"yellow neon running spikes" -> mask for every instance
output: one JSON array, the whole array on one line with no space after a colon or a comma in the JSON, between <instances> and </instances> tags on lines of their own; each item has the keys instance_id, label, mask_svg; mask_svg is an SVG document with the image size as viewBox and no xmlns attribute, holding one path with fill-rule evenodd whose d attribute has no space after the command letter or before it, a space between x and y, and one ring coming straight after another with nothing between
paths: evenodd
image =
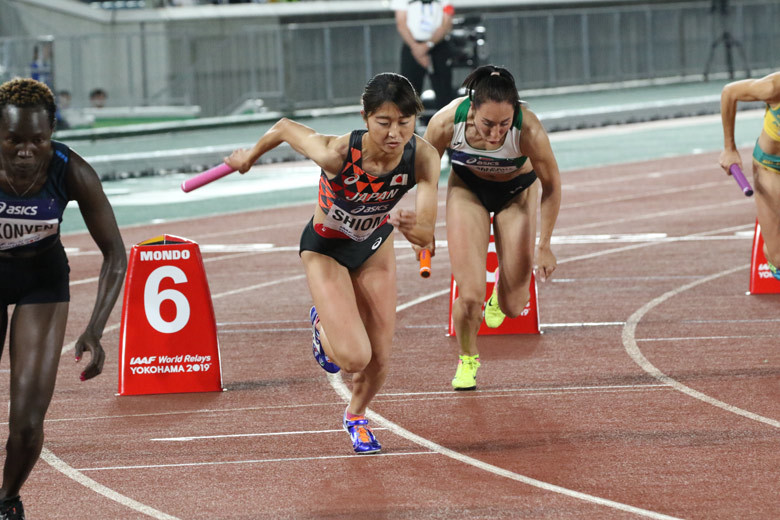
<instances>
[{"instance_id":1,"label":"yellow neon running spikes","mask_svg":"<svg viewBox=\"0 0 780 520\"><path fill-rule=\"evenodd\" d=\"M476 389L476 377L477 371L480 365L479 359L479 355L470 356L466 355L460 355L457 370L455 376L452 381L453 390L472 390Z\"/></svg>"},{"instance_id":2,"label":"yellow neon running spikes","mask_svg":"<svg viewBox=\"0 0 780 520\"><path fill-rule=\"evenodd\" d=\"M498 289L499 271L497 267L495 274L495 282L493 291L485 306L484 315L485 324L490 328L498 328L503 322L506 316L500 308L498 300Z\"/></svg>"}]
</instances>

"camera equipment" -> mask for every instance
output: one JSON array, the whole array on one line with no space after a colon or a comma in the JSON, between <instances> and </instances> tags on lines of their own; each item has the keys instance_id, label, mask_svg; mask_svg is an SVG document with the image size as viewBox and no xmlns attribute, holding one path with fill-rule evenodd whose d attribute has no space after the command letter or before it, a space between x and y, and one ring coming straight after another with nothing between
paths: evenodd
<instances>
[{"instance_id":1,"label":"camera equipment","mask_svg":"<svg viewBox=\"0 0 780 520\"><path fill-rule=\"evenodd\" d=\"M749 78L750 74L749 63L746 56L741 42L734 38L728 28L730 6L729 5L729 0L712 0L710 12L718 15L722 31L720 36L712 42L709 55L704 72L704 80L707 81L710 69L715 52L718 46L723 44L725 50L727 66L730 78L734 79L734 66L733 61L732 48L736 47L740 53L745 64L746 74Z\"/></svg>"}]
</instances>

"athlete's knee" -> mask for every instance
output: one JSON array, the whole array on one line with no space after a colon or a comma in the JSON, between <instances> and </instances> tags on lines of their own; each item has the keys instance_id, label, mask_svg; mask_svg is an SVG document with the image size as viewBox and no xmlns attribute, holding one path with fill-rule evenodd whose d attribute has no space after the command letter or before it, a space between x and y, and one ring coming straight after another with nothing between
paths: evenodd
<instances>
[{"instance_id":1,"label":"athlete's knee","mask_svg":"<svg viewBox=\"0 0 780 520\"><path fill-rule=\"evenodd\" d=\"M478 296L465 291L459 295L456 303L460 308L466 319L481 319L484 300L482 295Z\"/></svg>"},{"instance_id":2,"label":"athlete's knee","mask_svg":"<svg viewBox=\"0 0 780 520\"><path fill-rule=\"evenodd\" d=\"M16 448L21 448L38 445L41 441L43 437L43 420L33 417L28 416L18 419L14 419L9 422L9 432L8 445L12 444Z\"/></svg>"},{"instance_id":3,"label":"athlete's knee","mask_svg":"<svg viewBox=\"0 0 780 520\"><path fill-rule=\"evenodd\" d=\"M355 344L354 348L348 348L339 353L337 361L341 369L348 373L354 373L364 371L371 361L371 350L370 345Z\"/></svg>"},{"instance_id":4,"label":"athlete's knee","mask_svg":"<svg viewBox=\"0 0 780 520\"><path fill-rule=\"evenodd\" d=\"M387 372L389 366L390 358L389 352L390 352L389 344L384 348L375 349L372 355L371 360L367 368L372 372L376 374L381 374Z\"/></svg>"},{"instance_id":5,"label":"athlete's knee","mask_svg":"<svg viewBox=\"0 0 780 520\"><path fill-rule=\"evenodd\" d=\"M499 290L499 305L503 313L510 318L515 318L521 315L527 304L530 298L530 292L528 287L524 285L524 289L515 290L508 294L503 294Z\"/></svg>"}]
</instances>

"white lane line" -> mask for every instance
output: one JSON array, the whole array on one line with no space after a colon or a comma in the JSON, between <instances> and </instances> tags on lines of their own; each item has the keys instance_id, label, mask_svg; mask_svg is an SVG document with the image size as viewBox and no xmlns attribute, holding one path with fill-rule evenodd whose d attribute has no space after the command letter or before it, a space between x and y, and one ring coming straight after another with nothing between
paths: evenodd
<instances>
[{"instance_id":1,"label":"white lane line","mask_svg":"<svg viewBox=\"0 0 780 520\"><path fill-rule=\"evenodd\" d=\"M129 508L159 520L180 520L176 517L162 512L119 493L97 482L83 474L81 470L73 468L54 455L54 454L44 446L41 453L41 458L52 467L63 474L93 491L105 497Z\"/></svg>"},{"instance_id":2,"label":"white lane line","mask_svg":"<svg viewBox=\"0 0 780 520\"><path fill-rule=\"evenodd\" d=\"M734 339L760 338L775 337L780 337L780 335L774 334L760 334L758 335L742 335L720 336L702 336L680 337L658 338L644 338L636 339L637 342L653 342L676 341L709 340L720 340L725 339L729 340Z\"/></svg>"},{"instance_id":3,"label":"white lane line","mask_svg":"<svg viewBox=\"0 0 780 520\"><path fill-rule=\"evenodd\" d=\"M383 453L359 456L354 454L326 456L289 458L261 459L255 459L231 461L216 461L147 465L111 466L104 467L82 468L75 470L81 472L119 470L150 469L207 466L215 466L245 464L275 463L284 462L294 462L318 460L344 459L359 460L366 460L378 457L410 456L425 455L435 455L436 453L429 451L419 451L415 452L405 452Z\"/></svg>"},{"instance_id":4,"label":"white lane line","mask_svg":"<svg viewBox=\"0 0 780 520\"><path fill-rule=\"evenodd\" d=\"M67 477L84 486L94 492L99 494L124 506L159 520L180 520L176 517L165 513L130 498L89 478L78 470L69 465L44 446L42 449L40 457L54 469L60 472ZM62 347L63 354L75 347L76 340ZM105 328L104 333L114 330L119 328L119 324L115 324Z\"/></svg>"},{"instance_id":5,"label":"white lane line","mask_svg":"<svg viewBox=\"0 0 780 520\"><path fill-rule=\"evenodd\" d=\"M577 323L571 322L573 323L558 323L540 324L540 328L557 328L580 327L582 328L587 327L616 326L622 326L626 322L583 322Z\"/></svg>"},{"instance_id":6,"label":"white lane line","mask_svg":"<svg viewBox=\"0 0 780 520\"><path fill-rule=\"evenodd\" d=\"M693 389L668 376L652 364L642 353L638 346L636 336L636 327L643 317L650 311L657 306L685 291L717 279L750 268L749 263L741 266L725 270L699 279L670 291L650 301L633 313L627 321L622 334L622 340L627 353L644 371L659 381L668 385L678 391L706 403L737 415L775 427L780 429L780 421L762 416L721 401L699 391Z\"/></svg>"},{"instance_id":7,"label":"white lane line","mask_svg":"<svg viewBox=\"0 0 780 520\"><path fill-rule=\"evenodd\" d=\"M722 187L724 184L722 180L717 181L702 183L684 187L676 186L672 188L650 191L643 191L638 195L625 195L585 201L577 203L565 204L561 204L561 210L568 210L578 208L597 206L603 207L606 204L613 204L621 202L627 202L646 199L650 197L655 197L673 194L673 195L685 192Z\"/></svg>"},{"instance_id":8,"label":"white lane line","mask_svg":"<svg viewBox=\"0 0 780 520\"><path fill-rule=\"evenodd\" d=\"M44 447L42 453L41 458L55 469L88 488L134 510L147 514L146 509L148 507L95 482L83 475L60 459L55 454ZM212 298L227 296L288 281L304 278L305 275L298 276L279 280L241 289L241 290L230 291L212 296ZM397 311L410 307L415 304L423 302L448 293L450 289L446 289L426 296L424 296L397 308ZM587 255L590 257L600 256L617 252L627 249L635 249L637 245L626 248L619 248L602 252L594 255ZM63 346L62 352L63 354L75 347L75 341ZM118 323L105 328L104 333L120 328ZM559 264L579 259L576 257L559 261ZM725 231L723 230L716 230L712 232L699 233L701 235L711 234ZM176 517L148 515L153 517L163 519ZM638 247L653 245L654 243L646 244L639 244ZM673 518L661 515L653 518ZM161 515L166 514L158 511L154 514ZM734 229L744 229L745 226L740 226ZM150 414L148 415L170 415L169 414ZM502 475L511 478L515 478L508 475ZM254 252L244 254L258 254ZM482 463L474 458L475 462ZM572 493L579 493L574 491L569 491ZM517 477L527 478L519 475ZM503 472L500 468L495 468ZM586 498L590 495L584 495ZM534 479L530 479L528 483ZM540 483L546 485L550 484Z\"/></svg>"},{"instance_id":9,"label":"white lane line","mask_svg":"<svg viewBox=\"0 0 780 520\"><path fill-rule=\"evenodd\" d=\"M507 478L538 488L615 509L629 512L653 519L672 519L677 518L580 492L531 478L479 460L437 444L430 440L415 434L368 408L365 415L376 424L386 428L394 433L427 449L493 474ZM327 374L328 380L334 390L347 404L351 398L351 393L339 374ZM396 312L400 311L449 291L434 293L397 306Z\"/></svg>"},{"instance_id":10,"label":"white lane line","mask_svg":"<svg viewBox=\"0 0 780 520\"><path fill-rule=\"evenodd\" d=\"M267 320L245 321L223 321L217 322L217 326L238 325L247 325L270 324L293 323L309 323L308 319L288 319L284 320Z\"/></svg>"},{"instance_id":11,"label":"white lane line","mask_svg":"<svg viewBox=\"0 0 780 520\"><path fill-rule=\"evenodd\" d=\"M622 282L627 281L631 281L635 282L642 281L662 281L688 279L698 277L698 275L692 274L690 275L679 275L657 276L635 276L613 277L592 277L570 278L554 278L549 281L553 283L571 283L596 282L613 282L618 281Z\"/></svg>"},{"instance_id":12,"label":"white lane line","mask_svg":"<svg viewBox=\"0 0 780 520\"><path fill-rule=\"evenodd\" d=\"M298 332L307 331L311 332L311 326L307 327L301 328L287 328L265 329L258 328L256 329L219 329L218 334L254 333L265 333Z\"/></svg>"},{"instance_id":13,"label":"white lane line","mask_svg":"<svg viewBox=\"0 0 780 520\"><path fill-rule=\"evenodd\" d=\"M279 284L299 280L305 278L305 274L296 275L271 281L244 287L237 289L223 292L212 295L212 299L215 299L233 295L266 287Z\"/></svg>"},{"instance_id":14,"label":"white lane line","mask_svg":"<svg viewBox=\"0 0 780 520\"><path fill-rule=\"evenodd\" d=\"M340 429L319 430L305 431L295 431L273 432L255 433L233 434L212 435L198 436L173 437L167 438L153 438L149 441L162 441L181 442L197 440L233 438L260 437L268 437L292 435L307 435L329 433L342 433L345 429Z\"/></svg>"},{"instance_id":15,"label":"white lane line","mask_svg":"<svg viewBox=\"0 0 780 520\"><path fill-rule=\"evenodd\" d=\"M449 294L450 290L451 289L447 288L415 299L411 301L396 307L396 312L399 312L413 306L446 294Z\"/></svg>"},{"instance_id":16,"label":"white lane line","mask_svg":"<svg viewBox=\"0 0 780 520\"><path fill-rule=\"evenodd\" d=\"M552 329L570 327L609 327L621 325L625 325L626 321L585 321L587 322L557 323L541 323L538 327ZM220 334L234 334L240 332L299 332L311 330L311 325L307 327L266 329L262 328L250 329L229 329L218 323L217 325ZM407 329L447 329L446 323L440 323L435 325L405 325L400 328ZM448 289L433 293L437 296L429 296L424 298L431 299L440 296L443 291L446 294L450 290Z\"/></svg>"},{"instance_id":17,"label":"white lane line","mask_svg":"<svg viewBox=\"0 0 780 520\"><path fill-rule=\"evenodd\" d=\"M705 236L713 232L675 237L671 237L664 233L609 234L571 235L554 235L551 239L551 243L555 245L581 245L611 243L637 243L672 242L739 240L753 239L753 231L736 231L734 235L718 236ZM204 263L234 259L268 253L289 252L298 251L300 246L277 246L273 244L245 243L237 244L205 244L200 246L201 252L211 254L226 253L218 256L210 256L202 258ZM94 255L101 254L96 250L82 250L78 248L65 248L69 255ZM99 277L92 277L74 281L70 281L70 285L79 285L97 282ZM395 249L411 248L410 242L398 238L393 245ZM448 244L446 240L436 240L436 248L447 248ZM413 253L408 255L397 256L397 260L404 260L414 257ZM724 228L723 232L736 229L743 230L746 226L740 226L736 228ZM445 226L444 221L436 224Z\"/></svg>"},{"instance_id":18,"label":"white lane line","mask_svg":"<svg viewBox=\"0 0 780 520\"><path fill-rule=\"evenodd\" d=\"M452 450L411 432L371 410L367 408L366 415L371 421L384 427L394 433L431 451L472 466L484 471L548 491L561 494L569 497L654 519L673 519L677 518L580 492L531 478L479 460L456 451ZM328 374L328 380L335 391L346 402L350 402L351 394L339 374Z\"/></svg>"},{"instance_id":19,"label":"white lane line","mask_svg":"<svg viewBox=\"0 0 780 520\"><path fill-rule=\"evenodd\" d=\"M91 277L89 278L82 279L80 280L68 282L70 286L73 286L97 282L99 279L99 277Z\"/></svg>"},{"instance_id":20,"label":"white lane line","mask_svg":"<svg viewBox=\"0 0 780 520\"><path fill-rule=\"evenodd\" d=\"M736 323L774 323L780 321L780 319L775 319L730 319L726 320L712 319L682 320L683 323L707 324Z\"/></svg>"},{"instance_id":21,"label":"white lane line","mask_svg":"<svg viewBox=\"0 0 780 520\"><path fill-rule=\"evenodd\" d=\"M655 246L664 242L647 242L633 245L603 250L598 252L570 257L558 261L558 264L561 264L604 256L608 254L619 253L632 250ZM744 228L744 226L738 226L736 227L730 227L696 233L680 237L675 241L683 241L682 239L694 237L704 237Z\"/></svg>"},{"instance_id":22,"label":"white lane line","mask_svg":"<svg viewBox=\"0 0 780 520\"><path fill-rule=\"evenodd\" d=\"M73 468L44 446L40 457L53 468L61 473L91 490L129 508L160 520L179 520L174 517L132 499L100 484L80 473L80 470ZM212 295L212 299L228 296L247 291L305 278L305 274L269 282L246 287L239 290L229 291ZM61 356L75 347L76 340L63 346ZM104 333L119 329L120 323L105 327Z\"/></svg>"},{"instance_id":23,"label":"white lane line","mask_svg":"<svg viewBox=\"0 0 780 520\"><path fill-rule=\"evenodd\" d=\"M731 201L697 206L689 206L672 210L660 211L652 213L648 213L634 216L596 222L586 223L560 228L556 231L566 231L591 228L603 226L617 225L626 223L672 216L679 216L687 213L702 212L710 214L714 210L722 209L727 207L743 205L751 202L747 200L737 199ZM748 199L744 196L743 199Z\"/></svg>"},{"instance_id":24,"label":"white lane line","mask_svg":"<svg viewBox=\"0 0 780 520\"><path fill-rule=\"evenodd\" d=\"M252 412L262 412L272 410L282 410L321 407L342 406L340 402L332 402L310 403L229 408L204 409L145 413L55 418L46 418L45 423L60 423L124 419L133 418L204 414L224 414ZM634 391L650 390L668 387L660 384L641 384L639 385L618 385L567 387L540 387L516 388L504 388L493 390L483 390L472 396L489 397L501 395L517 395L522 392L531 395L544 395L550 393L572 393ZM402 392L400 393L379 393L376 398L389 402L395 397L412 397L429 395L433 397L442 395L454 400L466 398L464 394L449 392ZM0 422L0 425L7 425L7 422ZM425 399L416 399L420 401Z\"/></svg>"},{"instance_id":25,"label":"white lane line","mask_svg":"<svg viewBox=\"0 0 780 520\"><path fill-rule=\"evenodd\" d=\"M53 419L45 419L46 423L77 422L82 421L109 420L148 417L160 417L182 415L209 414L220 414L287 409L296 409L312 407L341 406L341 403L327 402L329 403L310 403L286 405L274 405L250 407L206 409L142 413L93 416L72 417Z\"/></svg>"},{"instance_id":26,"label":"white lane line","mask_svg":"<svg viewBox=\"0 0 780 520\"><path fill-rule=\"evenodd\" d=\"M682 174L701 172L709 168L699 166L694 167L678 168L639 173L611 176L607 180L603 176L597 179L586 181L568 183L562 186L563 189L580 189L588 187L595 187L599 188L607 184L613 186L617 183L626 182L633 182L639 180L644 181L650 178L660 178L666 176L670 176L677 177Z\"/></svg>"},{"instance_id":27,"label":"white lane line","mask_svg":"<svg viewBox=\"0 0 780 520\"><path fill-rule=\"evenodd\" d=\"M251 232L285 228L288 227L300 227L300 222L287 222L285 223L272 224L238 229L220 231L196 235L198 241L199 241L205 238L218 237L233 235L237 235Z\"/></svg>"},{"instance_id":28,"label":"white lane line","mask_svg":"<svg viewBox=\"0 0 780 520\"><path fill-rule=\"evenodd\" d=\"M552 245L582 245L612 243L667 242L717 241L732 240L753 240L753 231L748 232L739 232L732 235L718 236L702 236L690 235L678 237L659 232L649 233L603 234L588 234L554 235L551 239ZM270 243L234 243L230 244L199 244L199 249L202 254L216 255L222 253L221 255L204 257L203 263L229 259L234 259L268 253L291 252L299 250L299 246L280 246ZM66 248L67 256L100 255L99 250L83 250L76 248ZM394 242L394 249L411 249L411 244L407 241L400 238ZM97 282L99 277L92 277L70 283L74 285ZM436 240L436 248L448 248L447 240ZM403 256L396 259L407 258Z\"/></svg>"},{"instance_id":29,"label":"white lane line","mask_svg":"<svg viewBox=\"0 0 780 520\"><path fill-rule=\"evenodd\" d=\"M617 390L595 390L587 392L583 391L579 392L575 391L546 392L528 393L518 395L517 393L496 393L484 394L481 392L466 394L458 393L457 398L446 396L430 396L422 398L411 397L387 398L381 398L377 397L373 402L390 403L419 403L422 401L430 401L449 402L446 404L457 404L464 400L487 399L510 398L515 400L519 397L552 396L567 396L587 394L634 393L663 390L668 391L672 390L668 386L664 385L648 388L640 388Z\"/></svg>"},{"instance_id":30,"label":"white lane line","mask_svg":"<svg viewBox=\"0 0 780 520\"><path fill-rule=\"evenodd\" d=\"M498 394L508 394L515 395L520 394L539 395L543 395L547 393L566 393L609 392L629 390L651 390L661 388L667 388L666 384L649 384L627 385L586 386L568 387L541 387L519 388L508 388L485 391L480 389L480 392L471 394L475 396L480 395L484 395L487 397L492 397ZM405 397L418 396L448 396L454 400L458 400L467 395L450 391L433 391L429 392L417 392L383 393L377 394L376 399L387 397L401 396Z\"/></svg>"}]
</instances>

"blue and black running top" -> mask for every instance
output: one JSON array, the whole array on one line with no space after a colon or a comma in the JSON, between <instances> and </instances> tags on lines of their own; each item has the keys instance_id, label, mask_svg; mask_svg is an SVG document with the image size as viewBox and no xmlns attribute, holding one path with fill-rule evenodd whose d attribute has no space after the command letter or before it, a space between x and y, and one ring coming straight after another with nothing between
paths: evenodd
<instances>
[{"instance_id":1,"label":"blue and black running top","mask_svg":"<svg viewBox=\"0 0 780 520\"><path fill-rule=\"evenodd\" d=\"M70 156L70 148L60 142L52 141L53 153L47 172L47 179L42 189L37 193L22 197L7 193L0 188L0 251L27 252L43 251L59 240L62 216L68 201L66 178Z\"/></svg>"},{"instance_id":2,"label":"blue and black running top","mask_svg":"<svg viewBox=\"0 0 780 520\"><path fill-rule=\"evenodd\" d=\"M314 225L315 231L325 238L346 238L358 242L362 242L371 236L373 232L387 221L390 212L404 194L416 184L414 169L416 144L415 136L405 145L400 163L390 172L380 175L372 175L362 169L362 138L367 130L354 130L350 136L349 149L341 172L331 180L322 170L319 187L319 205L326 217L323 223Z\"/></svg>"}]
</instances>

